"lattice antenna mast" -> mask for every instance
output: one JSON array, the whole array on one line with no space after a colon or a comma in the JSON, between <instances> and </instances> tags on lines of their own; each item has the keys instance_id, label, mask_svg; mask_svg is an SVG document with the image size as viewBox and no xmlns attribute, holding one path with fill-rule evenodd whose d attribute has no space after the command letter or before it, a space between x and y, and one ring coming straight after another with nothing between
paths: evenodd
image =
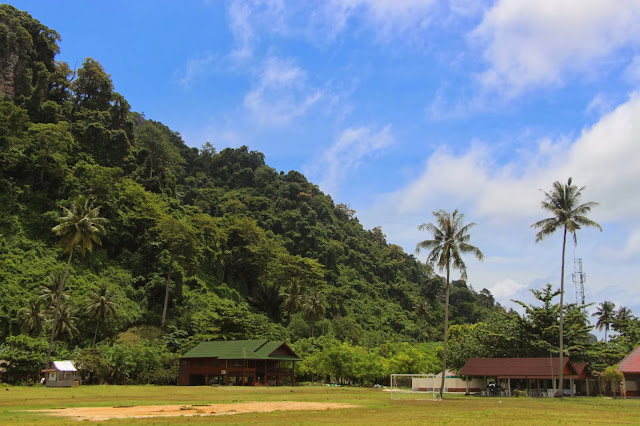
<instances>
[{"instance_id":1,"label":"lattice antenna mast","mask_svg":"<svg viewBox=\"0 0 640 426\"><path fill-rule=\"evenodd\" d=\"M576 291L576 302L579 303L584 307L585 303L584 286L586 279L586 273L583 272L582 267L582 259L580 258L578 259L574 259L574 273L572 274L572 278L575 285Z\"/></svg>"}]
</instances>

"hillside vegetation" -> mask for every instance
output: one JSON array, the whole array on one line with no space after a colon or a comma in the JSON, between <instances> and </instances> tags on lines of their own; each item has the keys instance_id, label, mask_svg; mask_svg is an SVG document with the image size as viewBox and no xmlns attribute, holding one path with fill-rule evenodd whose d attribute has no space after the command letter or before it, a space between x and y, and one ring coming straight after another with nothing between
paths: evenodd
<instances>
[{"instance_id":1,"label":"hillside vegetation","mask_svg":"<svg viewBox=\"0 0 640 426\"><path fill-rule=\"evenodd\" d=\"M202 340L269 338L300 342L303 347L319 345L319 338L369 349L402 342L414 343L440 340L443 314L444 280L399 246L388 243L382 229L365 230L349 206L336 203L298 171L278 171L267 165L263 154L246 148L216 150L208 142L200 149L186 146L179 133L152 119L132 111L124 96L116 91L109 74L98 61L88 57L75 72L66 63L55 60L60 36L26 13L7 5L0 5L0 315L0 337L11 349L38 352L51 326L51 311L67 258L52 231L65 209L84 199L108 220L100 244L83 256L76 247L62 300L60 328L56 333L54 356L107 357L107 348L161 341L158 357L180 354ZM476 323L500 308L486 289L478 292L461 280L452 285L450 317L454 324ZM102 296L114 305L111 313L87 308L103 290ZM170 289L165 308L165 289Z\"/></svg>"}]
</instances>

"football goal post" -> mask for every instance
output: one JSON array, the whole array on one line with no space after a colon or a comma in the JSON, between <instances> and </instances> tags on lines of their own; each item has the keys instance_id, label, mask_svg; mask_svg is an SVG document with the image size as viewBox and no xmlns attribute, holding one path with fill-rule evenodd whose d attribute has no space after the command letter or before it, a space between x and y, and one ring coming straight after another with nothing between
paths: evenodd
<instances>
[{"instance_id":1,"label":"football goal post","mask_svg":"<svg viewBox=\"0 0 640 426\"><path fill-rule=\"evenodd\" d=\"M440 384L438 380L439 375L427 374L390 374L390 382L391 386L390 391L392 400L397 399L426 399L439 400L439 388Z\"/></svg>"}]
</instances>

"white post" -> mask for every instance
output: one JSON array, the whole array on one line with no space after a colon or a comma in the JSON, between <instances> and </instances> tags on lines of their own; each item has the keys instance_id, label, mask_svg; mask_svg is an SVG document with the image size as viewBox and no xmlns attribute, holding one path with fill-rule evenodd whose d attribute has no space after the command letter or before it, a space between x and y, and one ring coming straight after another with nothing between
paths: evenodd
<instances>
[{"instance_id":1,"label":"white post","mask_svg":"<svg viewBox=\"0 0 640 426\"><path fill-rule=\"evenodd\" d=\"M508 377L508 381L507 384L508 382L507 396L511 396L511 388L510 377Z\"/></svg>"},{"instance_id":2,"label":"white post","mask_svg":"<svg viewBox=\"0 0 640 426\"><path fill-rule=\"evenodd\" d=\"M586 386L586 390L587 396L590 396L589 383L589 379L585 379Z\"/></svg>"}]
</instances>

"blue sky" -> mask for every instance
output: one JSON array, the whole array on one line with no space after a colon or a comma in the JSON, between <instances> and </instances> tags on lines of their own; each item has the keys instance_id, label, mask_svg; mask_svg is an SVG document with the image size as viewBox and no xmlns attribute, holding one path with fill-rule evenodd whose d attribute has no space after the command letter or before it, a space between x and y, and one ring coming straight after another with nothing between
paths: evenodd
<instances>
[{"instance_id":1,"label":"blue sky","mask_svg":"<svg viewBox=\"0 0 640 426\"><path fill-rule=\"evenodd\" d=\"M220 1L62 1L10 1L62 35L60 59L78 68L86 56L100 61L132 108L179 131L188 145L199 147L207 140L219 149L246 145L265 154L267 163L279 170L299 170L336 200L350 205L366 229L381 226L389 241L412 253L418 241L429 237L416 229L420 223L432 221L432 210L458 208L476 224L471 241L485 252L485 263L468 260L469 281L476 289L489 288L502 304L513 306L509 299L531 300L528 289L559 283L561 235L536 244L532 223L547 216L539 209L543 189L572 176L576 184L585 186L584 201L599 201L591 217L602 225L605 232L587 229L578 233L578 246L567 249L567 300L576 301L571 276L574 256L584 260L587 302L613 301L640 314L640 293L637 282L640 272L640 125L640 0L526 0L514 1L434 0Z\"/></svg>"}]
</instances>

